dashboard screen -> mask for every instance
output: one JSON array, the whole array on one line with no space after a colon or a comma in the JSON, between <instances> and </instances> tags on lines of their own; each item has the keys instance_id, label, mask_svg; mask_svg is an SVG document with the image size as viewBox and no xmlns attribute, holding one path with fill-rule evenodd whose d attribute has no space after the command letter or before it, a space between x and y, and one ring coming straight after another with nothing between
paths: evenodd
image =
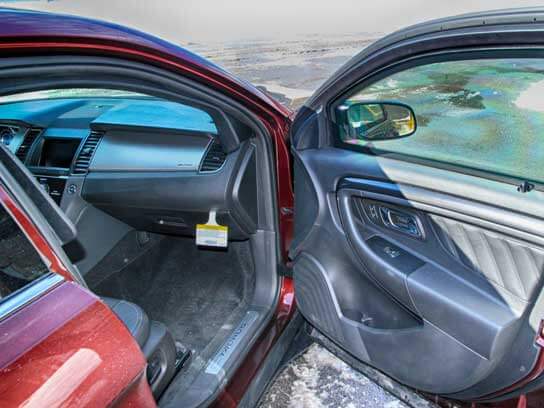
<instances>
[{"instance_id":1,"label":"dashboard screen","mask_svg":"<svg viewBox=\"0 0 544 408\"><path fill-rule=\"evenodd\" d=\"M62 138L64 139L46 138L43 144L39 164L40 167L48 167L69 168L77 150L81 142L81 139L70 139Z\"/></svg>"}]
</instances>

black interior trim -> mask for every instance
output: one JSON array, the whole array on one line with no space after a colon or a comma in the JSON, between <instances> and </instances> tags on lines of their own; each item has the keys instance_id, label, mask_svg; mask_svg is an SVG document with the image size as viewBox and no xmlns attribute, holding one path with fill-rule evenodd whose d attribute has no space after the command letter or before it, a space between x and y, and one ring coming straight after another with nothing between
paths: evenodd
<instances>
[{"instance_id":1,"label":"black interior trim","mask_svg":"<svg viewBox=\"0 0 544 408\"><path fill-rule=\"evenodd\" d=\"M436 192L431 193L421 188L416 186L349 177L341 180L337 190L350 189L355 191L363 189L367 197L442 215L483 227L496 229L506 234L540 245L544 245L544 221L528 214L524 215L518 214L512 216L511 211L499 209L486 203L475 203L467 198Z\"/></svg>"},{"instance_id":2,"label":"black interior trim","mask_svg":"<svg viewBox=\"0 0 544 408\"><path fill-rule=\"evenodd\" d=\"M530 368L537 357L534 346L535 320L542 317L542 300L536 297L541 287L544 214L542 207L542 192L532 191L528 194L519 194L503 183L408 162L335 148L297 150L295 159L303 168L296 168L296 184L304 187L295 198L308 220L295 228L296 247L291 252L294 262L294 278L300 310L313 325L358 358L380 369L403 383L419 389L468 400L487 394L519 379L524 373L512 369L520 364ZM423 240L389 228L369 218L365 204L374 202L419 218L424 235ZM463 255L450 250L458 244L471 256L471 248L458 237L456 230L468 234L482 262L480 267L475 266ZM513 251L519 263L514 271L505 267L510 264L500 259L508 254L503 247ZM308 201L316 202L318 210L312 213L307 212ZM497 260L502 278L494 273L494 256ZM440 229L445 222L451 228L450 234ZM409 262L394 262L406 255ZM403 373L403 364L412 368ZM395 360L388 359L394 349Z\"/></svg>"},{"instance_id":3,"label":"black interior trim","mask_svg":"<svg viewBox=\"0 0 544 408\"><path fill-rule=\"evenodd\" d=\"M0 144L0 160L25 191L42 213L47 219L63 245L65 245L75 240L77 235L75 227L57 205L36 181L34 177L18 159L7 149L5 145Z\"/></svg>"},{"instance_id":4,"label":"black interior trim","mask_svg":"<svg viewBox=\"0 0 544 408\"><path fill-rule=\"evenodd\" d=\"M260 137L268 134L266 127L250 110L228 96L219 93L210 88L160 68L120 59L81 55L77 57L64 55L51 56L6 58L0 62L0 79L2 95L47 89L82 88L120 89L154 96L160 98L193 106L208 112L218 124L220 119L215 115L222 112L230 118L228 125L231 129L219 130L222 145L237 146L245 138L257 133L256 143L265 149L263 153L258 149L258 160L259 164L258 184L270 197L264 201L268 204L259 203L259 227L270 231L278 229L278 210L276 196L272 192L277 183L276 179L274 146L270 137ZM238 134L242 139L229 141L229 135ZM280 245L277 245L277 256L281 258Z\"/></svg>"},{"instance_id":5,"label":"black interior trim","mask_svg":"<svg viewBox=\"0 0 544 408\"><path fill-rule=\"evenodd\" d=\"M250 214L246 211L247 201L255 205L256 195L256 183L246 189L240 189L240 178L256 168L247 170L247 162L253 155L253 146L246 141L242 147L229 155L222 169L215 173L209 174L192 171L177 172L173 171L105 171L91 172L87 175L81 194L84 200L114 217L139 230L155 232L194 236L197 224L203 224L207 222L210 209L215 209L218 214L218 222L229 227L229 239L239 240L248 238L250 234L255 233L258 223L257 213ZM204 182L207 188L201 188Z\"/></svg>"}]
</instances>

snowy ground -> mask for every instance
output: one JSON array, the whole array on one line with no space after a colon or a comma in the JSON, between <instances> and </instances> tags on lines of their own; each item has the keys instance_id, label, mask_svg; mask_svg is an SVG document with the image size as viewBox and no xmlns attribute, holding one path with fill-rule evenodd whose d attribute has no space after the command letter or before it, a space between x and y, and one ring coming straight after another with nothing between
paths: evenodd
<instances>
[{"instance_id":1,"label":"snowy ground","mask_svg":"<svg viewBox=\"0 0 544 408\"><path fill-rule=\"evenodd\" d=\"M222 66L234 74L256 85L264 88L283 103L292 108L297 108L330 76L344 63L381 35L374 33L360 33L324 38L320 36L306 36L290 40L282 41L260 40L202 44L190 43L181 45Z\"/></svg>"},{"instance_id":2,"label":"snowy ground","mask_svg":"<svg viewBox=\"0 0 544 408\"><path fill-rule=\"evenodd\" d=\"M408 406L365 376L352 368L325 349L314 343L307 351L289 364L277 378L264 397L259 408L384 408L408 408Z\"/></svg>"}]
</instances>

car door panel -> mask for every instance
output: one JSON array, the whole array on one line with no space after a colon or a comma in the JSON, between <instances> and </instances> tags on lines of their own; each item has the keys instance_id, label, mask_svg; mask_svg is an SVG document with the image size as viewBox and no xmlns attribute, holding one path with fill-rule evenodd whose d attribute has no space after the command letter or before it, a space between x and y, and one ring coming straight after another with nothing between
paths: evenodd
<instances>
[{"instance_id":1,"label":"car door panel","mask_svg":"<svg viewBox=\"0 0 544 408\"><path fill-rule=\"evenodd\" d=\"M508 333L523 307L524 303L513 299L509 302L499 293L482 273L476 270L466 270L448 259L441 261L442 249L428 220L431 216L420 215L426 228L427 235L424 240L411 242L400 233L391 232L384 228L374 227L371 220L361 213L354 214L340 203L340 208L352 246L368 267L369 271L376 280L405 305L424 319L432 323L483 357L490 358L500 338L511 338ZM349 191L340 191L342 198L348 195L347 200L361 200L352 196ZM407 257L416 258L418 262L406 262ZM484 239L477 237L472 241L484 242ZM478 230L477 234L485 237L485 232ZM376 202L380 206L388 204ZM371 244L378 240L377 246ZM460 231L465 231L462 226Z\"/></svg>"},{"instance_id":2,"label":"car door panel","mask_svg":"<svg viewBox=\"0 0 544 408\"><path fill-rule=\"evenodd\" d=\"M59 236L72 239L73 226L40 187L36 189L31 175L5 147L0 147L0 201L8 216L2 219L2 240L8 240L13 233L12 223L27 240L10 241L3 248L3 255L11 251L11 241L20 246L12 251L32 260L31 251L36 251L36 258L43 262L45 275L33 280L24 280L25 284L11 292L3 291L0 305L0 406L106 406L114 403L119 406L156 406L146 375L146 361L139 346L123 323L104 302L86 288L60 247L63 241ZM13 261L4 255L2 268L8 268ZM31 261L25 266L34 270L38 267Z\"/></svg>"},{"instance_id":3,"label":"car door panel","mask_svg":"<svg viewBox=\"0 0 544 408\"><path fill-rule=\"evenodd\" d=\"M138 401L140 406L154 407L155 403L145 376L145 361L136 343L124 326L100 299L73 282L63 282L61 278L59 283L38 299L0 321L0 346L4 352L0 361L0 406L107 406L115 402L120 406L129 406L132 401Z\"/></svg>"},{"instance_id":4,"label":"car door panel","mask_svg":"<svg viewBox=\"0 0 544 408\"><path fill-rule=\"evenodd\" d=\"M298 304L305 317L325 334L359 358L384 371L401 382L424 391L460 398L480 397L516 382L533 366L538 354L533 339L540 323L542 276L544 269L544 242L541 191L528 196L517 192L514 185L398 160L334 148L301 149L295 152L295 243L290 254L294 261L294 278ZM413 220L419 233L391 227L380 213L381 208ZM307 204L313 200L317 203L314 209Z\"/></svg>"}]
</instances>

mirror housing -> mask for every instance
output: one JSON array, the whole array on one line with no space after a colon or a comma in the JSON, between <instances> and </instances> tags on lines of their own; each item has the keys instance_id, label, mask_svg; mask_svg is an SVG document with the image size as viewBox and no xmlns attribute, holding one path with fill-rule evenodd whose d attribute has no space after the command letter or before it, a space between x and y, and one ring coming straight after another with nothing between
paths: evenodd
<instances>
[{"instance_id":1,"label":"mirror housing","mask_svg":"<svg viewBox=\"0 0 544 408\"><path fill-rule=\"evenodd\" d=\"M337 115L341 127L344 131L345 139L356 139L366 141L376 141L391 140L406 137L415 133L417 126L415 115L411 107L402 103L394 102L365 102L367 101L340 105L337 109Z\"/></svg>"}]
</instances>

